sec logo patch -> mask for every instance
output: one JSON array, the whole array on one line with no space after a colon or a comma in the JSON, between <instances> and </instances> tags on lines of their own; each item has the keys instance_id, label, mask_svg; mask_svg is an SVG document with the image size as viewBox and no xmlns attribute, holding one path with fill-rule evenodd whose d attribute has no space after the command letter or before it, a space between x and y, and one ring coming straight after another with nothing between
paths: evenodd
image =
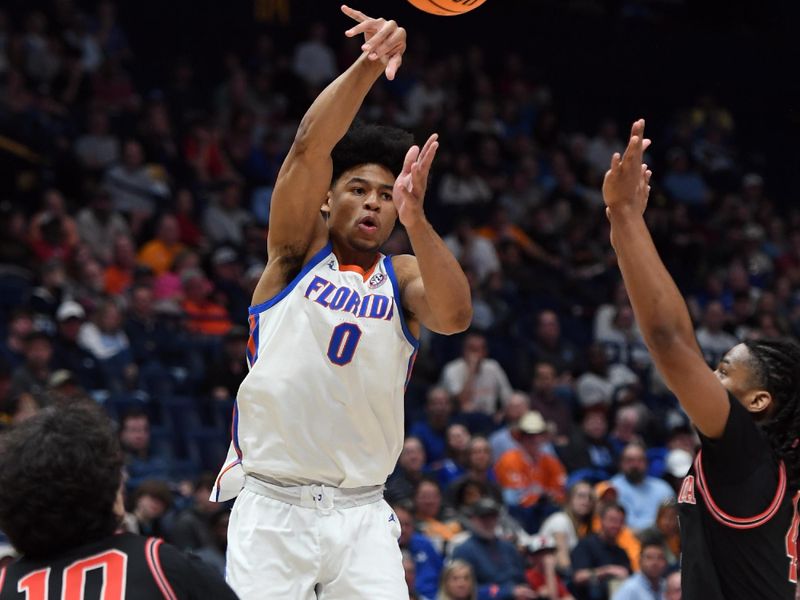
<instances>
[{"instance_id":1,"label":"sec logo patch","mask_svg":"<svg viewBox=\"0 0 800 600\"><path fill-rule=\"evenodd\" d=\"M386 275L382 273L375 273L369 280L368 285L370 289L375 289L382 285L386 279Z\"/></svg>"}]
</instances>

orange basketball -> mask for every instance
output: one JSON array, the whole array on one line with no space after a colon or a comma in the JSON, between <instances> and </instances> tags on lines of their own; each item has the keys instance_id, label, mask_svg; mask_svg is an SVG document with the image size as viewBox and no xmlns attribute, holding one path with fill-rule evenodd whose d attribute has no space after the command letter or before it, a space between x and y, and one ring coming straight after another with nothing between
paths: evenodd
<instances>
[{"instance_id":1,"label":"orange basketball","mask_svg":"<svg viewBox=\"0 0 800 600\"><path fill-rule=\"evenodd\" d=\"M412 4L419 9L431 14L443 16L456 16L470 11L482 5L487 0L407 0Z\"/></svg>"}]
</instances>

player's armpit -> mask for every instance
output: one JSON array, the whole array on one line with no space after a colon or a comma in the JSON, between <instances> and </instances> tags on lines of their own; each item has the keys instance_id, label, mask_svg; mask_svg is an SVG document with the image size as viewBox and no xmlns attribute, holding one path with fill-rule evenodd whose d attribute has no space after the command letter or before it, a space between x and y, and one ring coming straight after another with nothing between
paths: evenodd
<instances>
[{"instance_id":1,"label":"player's armpit","mask_svg":"<svg viewBox=\"0 0 800 600\"><path fill-rule=\"evenodd\" d=\"M714 439L718 438L723 434L730 410L727 392L715 374L708 366L696 347L677 336L666 336L656 343L648 345L656 366L670 389L678 398L682 407L696 427L707 437Z\"/></svg>"}]
</instances>

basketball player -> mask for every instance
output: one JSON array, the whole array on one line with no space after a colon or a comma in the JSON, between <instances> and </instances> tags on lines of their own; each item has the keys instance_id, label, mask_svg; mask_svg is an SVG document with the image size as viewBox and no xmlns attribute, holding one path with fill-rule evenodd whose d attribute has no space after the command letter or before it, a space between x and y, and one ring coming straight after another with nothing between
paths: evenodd
<instances>
[{"instance_id":1,"label":"basketball player","mask_svg":"<svg viewBox=\"0 0 800 600\"><path fill-rule=\"evenodd\" d=\"M195 558L190 558L160 540L127 533L114 535L124 515L121 486L123 457L117 438L106 415L92 405L75 404L62 408L48 408L0 436L0 527L23 556L0 571L0 600L63 600L99 598L106 600L236 599L235 595L215 571Z\"/></svg>"},{"instance_id":2,"label":"basketball player","mask_svg":"<svg viewBox=\"0 0 800 600\"><path fill-rule=\"evenodd\" d=\"M699 432L702 447L679 493L681 529L683 597L689 600L777 600L794 598L797 575L797 487L800 466L800 348L795 342L779 340L747 341L730 349L713 372L706 364L695 339L692 323L683 298L657 254L643 217L649 191L650 172L642 162L643 152L650 142L643 138L644 120L634 123L625 156L614 155L602 189L611 226L611 239L640 328L658 369Z\"/></svg>"},{"instance_id":3,"label":"basketball player","mask_svg":"<svg viewBox=\"0 0 800 600\"><path fill-rule=\"evenodd\" d=\"M237 393L229 458L221 471L211 498L222 501L238 496L230 519L227 576L234 590L245 600L260 598L393 600L408 597L397 539L398 520L383 499L382 488L403 447L403 392L414 360L421 325L445 335L465 330L471 319L471 301L466 276L424 216L423 201L429 169L439 144L434 134L420 150L407 133L388 127L350 125L370 88L383 72L391 80L401 64L407 33L394 22L370 18L345 6L343 12L358 22L346 35L364 34L363 54L319 95L302 120L293 145L279 173L272 199L268 240L268 263L254 293L250 314L249 371ZM408 234L415 256L384 256L378 252L399 219Z\"/></svg>"}]
</instances>

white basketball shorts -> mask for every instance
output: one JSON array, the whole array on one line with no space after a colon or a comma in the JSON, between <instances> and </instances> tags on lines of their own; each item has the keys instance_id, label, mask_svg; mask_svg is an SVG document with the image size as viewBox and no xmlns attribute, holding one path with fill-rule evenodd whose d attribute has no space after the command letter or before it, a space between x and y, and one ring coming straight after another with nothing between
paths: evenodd
<instances>
[{"instance_id":1,"label":"white basketball shorts","mask_svg":"<svg viewBox=\"0 0 800 600\"><path fill-rule=\"evenodd\" d=\"M229 522L226 579L242 600L407 600L409 595L405 580L398 540L400 529L396 516L382 497L382 489L343 490L322 486L277 487L248 477L244 488L236 499Z\"/></svg>"}]
</instances>

